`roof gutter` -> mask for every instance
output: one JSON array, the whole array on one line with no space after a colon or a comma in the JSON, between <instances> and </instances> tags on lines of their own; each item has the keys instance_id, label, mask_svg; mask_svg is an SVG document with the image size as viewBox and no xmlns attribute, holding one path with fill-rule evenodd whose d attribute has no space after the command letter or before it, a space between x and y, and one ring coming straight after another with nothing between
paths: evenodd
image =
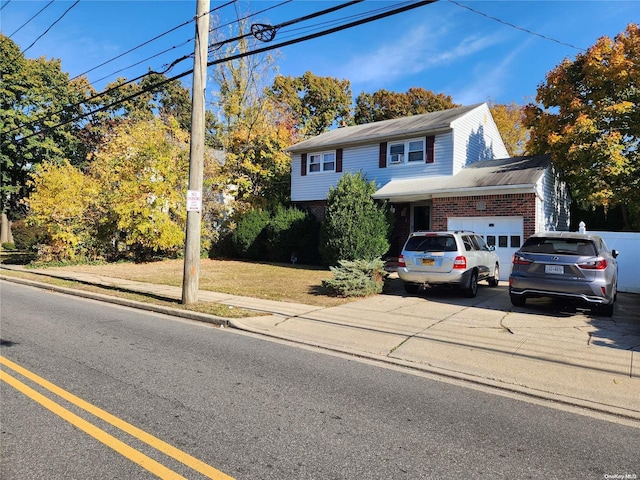
<instances>
[{"instance_id":1,"label":"roof gutter","mask_svg":"<svg viewBox=\"0 0 640 480\"><path fill-rule=\"evenodd\" d=\"M535 184L522 184L518 185L505 185L497 186L475 187L471 188L467 187L443 189L433 189L426 191L412 191L387 194L375 192L371 197L375 199L401 202L407 202L432 199L432 198L461 197L475 196L485 194L504 194L535 193L538 198L540 198L540 194Z\"/></svg>"}]
</instances>

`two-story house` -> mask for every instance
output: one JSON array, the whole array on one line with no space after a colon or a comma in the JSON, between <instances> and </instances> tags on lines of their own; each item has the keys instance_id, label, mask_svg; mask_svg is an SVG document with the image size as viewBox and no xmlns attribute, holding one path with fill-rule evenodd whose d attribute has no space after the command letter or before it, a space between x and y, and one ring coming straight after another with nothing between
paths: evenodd
<instances>
[{"instance_id":1,"label":"two-story house","mask_svg":"<svg viewBox=\"0 0 640 480\"><path fill-rule=\"evenodd\" d=\"M488 244L495 245L503 265L509 265L511 256L528 236L537 231L567 230L569 226L569 195L566 186L559 180L546 156L508 158L507 151L487 105L479 104L425 114L335 129L292 146L288 150L292 157L291 201L299 207L310 211L322 219L329 189L336 184L343 173L361 171L369 181L375 181L378 189L372 197L390 202L395 219L390 256L397 256L410 232L422 230L472 229L485 238ZM502 277L508 276L508 268L502 268Z\"/></svg>"}]
</instances>

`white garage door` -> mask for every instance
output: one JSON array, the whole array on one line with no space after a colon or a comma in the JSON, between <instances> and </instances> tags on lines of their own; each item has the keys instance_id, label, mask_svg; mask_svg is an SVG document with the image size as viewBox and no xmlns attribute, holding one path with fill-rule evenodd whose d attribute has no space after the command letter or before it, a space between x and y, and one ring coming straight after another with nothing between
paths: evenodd
<instances>
[{"instance_id":1,"label":"white garage door","mask_svg":"<svg viewBox=\"0 0 640 480\"><path fill-rule=\"evenodd\" d=\"M511 217L450 217L448 220L448 230L471 230L482 236L489 245L495 245L500 261L500 280L508 280L512 256L519 248L522 244L523 240L523 217L519 216Z\"/></svg>"}]
</instances>

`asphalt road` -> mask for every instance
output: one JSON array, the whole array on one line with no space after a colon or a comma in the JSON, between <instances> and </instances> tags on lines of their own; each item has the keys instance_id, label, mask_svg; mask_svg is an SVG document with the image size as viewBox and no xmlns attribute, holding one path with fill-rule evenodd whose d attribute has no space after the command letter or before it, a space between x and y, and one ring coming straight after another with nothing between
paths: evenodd
<instances>
[{"instance_id":1,"label":"asphalt road","mask_svg":"<svg viewBox=\"0 0 640 480\"><path fill-rule=\"evenodd\" d=\"M150 468L165 468L185 478L207 478L185 463L201 467L196 458L210 468L238 479L292 479L547 478L594 479L640 477L640 429L435 380L407 371L402 371L183 320L90 301L0 281L2 356L0 478L11 479L114 479L171 478L171 473ZM57 404L72 414L51 412L33 398Z\"/></svg>"}]
</instances>

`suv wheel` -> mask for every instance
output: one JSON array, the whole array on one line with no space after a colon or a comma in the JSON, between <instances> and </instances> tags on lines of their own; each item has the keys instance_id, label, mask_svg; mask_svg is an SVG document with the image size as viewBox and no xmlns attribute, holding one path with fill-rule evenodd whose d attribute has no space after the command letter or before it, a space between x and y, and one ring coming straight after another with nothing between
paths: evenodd
<instances>
[{"instance_id":1,"label":"suv wheel","mask_svg":"<svg viewBox=\"0 0 640 480\"><path fill-rule=\"evenodd\" d=\"M594 309L596 311L593 313L599 314L603 316L610 317L613 315L614 311L614 303L610 303L612 304L605 304L601 305Z\"/></svg>"},{"instance_id":2,"label":"suv wheel","mask_svg":"<svg viewBox=\"0 0 640 480\"><path fill-rule=\"evenodd\" d=\"M499 279L500 275L498 263L497 265L496 263L494 271L494 275L493 277L488 279L488 283L490 287L497 287L499 283Z\"/></svg>"},{"instance_id":3,"label":"suv wheel","mask_svg":"<svg viewBox=\"0 0 640 480\"><path fill-rule=\"evenodd\" d=\"M510 294L510 299L513 306L517 306L520 307L525 306L526 302L526 297L519 295Z\"/></svg>"},{"instance_id":4,"label":"suv wheel","mask_svg":"<svg viewBox=\"0 0 640 480\"><path fill-rule=\"evenodd\" d=\"M476 297L478 289L478 273L474 270L471 274L468 285L464 290L464 295L469 298L473 298Z\"/></svg>"}]
</instances>

